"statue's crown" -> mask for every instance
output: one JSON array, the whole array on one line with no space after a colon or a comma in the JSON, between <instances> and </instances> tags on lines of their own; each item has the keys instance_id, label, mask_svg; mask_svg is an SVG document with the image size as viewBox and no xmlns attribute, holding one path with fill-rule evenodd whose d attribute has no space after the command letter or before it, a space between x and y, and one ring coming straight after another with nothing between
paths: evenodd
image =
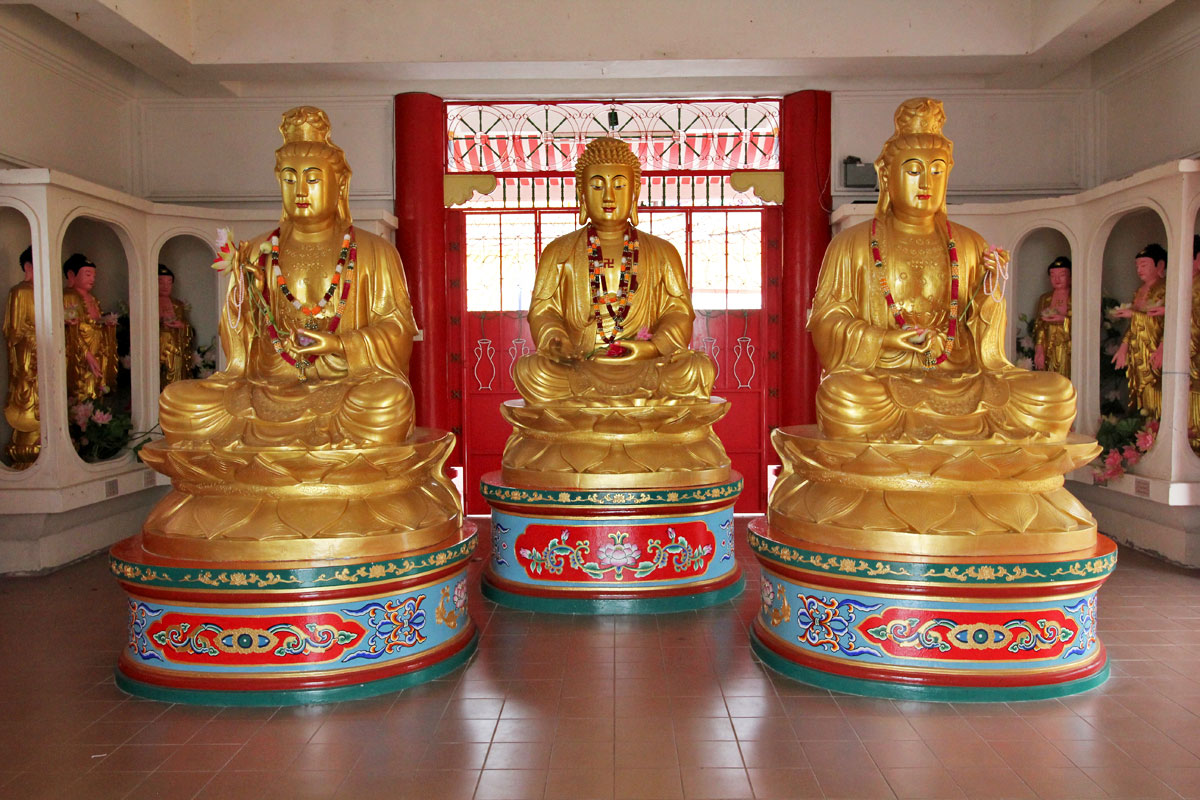
<instances>
[{"instance_id":1,"label":"statue's crown","mask_svg":"<svg viewBox=\"0 0 1200 800\"><path fill-rule=\"evenodd\" d=\"M909 134L931 134L941 136L946 117L942 102L932 98L923 97L906 100L898 107L894 115L895 131L897 136Z\"/></svg>"},{"instance_id":2,"label":"statue's crown","mask_svg":"<svg viewBox=\"0 0 1200 800\"><path fill-rule=\"evenodd\" d=\"M334 146L330 135L331 125L328 117L324 111L318 108L310 106L300 106L289 110L283 114L280 130L285 144L300 142L314 142Z\"/></svg>"}]
</instances>

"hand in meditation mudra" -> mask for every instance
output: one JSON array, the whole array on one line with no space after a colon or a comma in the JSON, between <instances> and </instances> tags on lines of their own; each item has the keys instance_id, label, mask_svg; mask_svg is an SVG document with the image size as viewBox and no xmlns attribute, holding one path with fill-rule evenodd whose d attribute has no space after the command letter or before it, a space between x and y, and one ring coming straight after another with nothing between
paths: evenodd
<instances>
[{"instance_id":1,"label":"hand in meditation mudra","mask_svg":"<svg viewBox=\"0 0 1200 800\"><path fill-rule=\"evenodd\" d=\"M303 106L285 113L280 129L285 143L276 153L276 173L283 196L281 227L248 243L226 246L232 274L219 332L228 367L207 379L178 381L165 387L160 399L160 422L166 440L142 451L147 463L174 478L175 489L152 514L144 531L173 555L373 555L429 545L456 529L460 513L456 492L441 473L454 436L434 431L414 432L413 397L407 374L415 325L399 254L388 241L353 226L347 201L351 172L342 150L331 141L329 120L321 109ZM219 547L203 546L214 539L225 543Z\"/></svg>"},{"instance_id":2,"label":"hand in meditation mudra","mask_svg":"<svg viewBox=\"0 0 1200 800\"><path fill-rule=\"evenodd\" d=\"M989 246L977 233L948 219L946 205L947 179L953 164L952 143L941 133L945 117L940 101L918 97L898 107L894 132L875 163L881 192L873 219L842 231L831 241L821 268L808 327L825 373L816 393L817 429L778 429L772 437L786 468L771 497L771 524L809 540L837 546L932 555L1074 549L1095 542L1095 525L1089 513L1062 486L1062 474L1096 455L1095 443L1068 436L1075 414L1075 392L1069 380L1057 373L1020 370L1004 357L1005 311L1001 286L1009 254Z\"/></svg>"},{"instance_id":3,"label":"hand in meditation mudra","mask_svg":"<svg viewBox=\"0 0 1200 800\"><path fill-rule=\"evenodd\" d=\"M633 485L695 485L725 478L729 461L710 427L728 408L724 400L711 398L716 369L708 355L688 349L695 314L679 253L671 243L637 229L637 202L641 181L641 163L625 141L603 137L590 142L575 165L580 228L546 245L539 262L527 320L537 351L516 361L514 382L525 403L509 402L501 410L515 429L504 454L504 476L542 485L591 485L569 475L602 474L610 486L624 474Z\"/></svg>"}]
</instances>

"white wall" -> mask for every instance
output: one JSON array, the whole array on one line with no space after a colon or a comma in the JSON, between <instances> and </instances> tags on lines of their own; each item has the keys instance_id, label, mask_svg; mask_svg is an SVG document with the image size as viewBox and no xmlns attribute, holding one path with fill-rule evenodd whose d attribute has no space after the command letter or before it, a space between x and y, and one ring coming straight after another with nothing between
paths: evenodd
<instances>
[{"instance_id":1,"label":"white wall","mask_svg":"<svg viewBox=\"0 0 1200 800\"><path fill-rule=\"evenodd\" d=\"M1200 0L1178 0L1098 51L1090 58L1096 102L1096 183L1102 183L1166 161L1200 154Z\"/></svg>"},{"instance_id":2,"label":"white wall","mask_svg":"<svg viewBox=\"0 0 1200 800\"><path fill-rule=\"evenodd\" d=\"M133 191L132 118L136 80L132 68L66 28L51 36L30 9L0 5L0 95L4 122L0 126L0 160L10 165L47 167L60 170L124 191Z\"/></svg>"},{"instance_id":3,"label":"white wall","mask_svg":"<svg viewBox=\"0 0 1200 800\"><path fill-rule=\"evenodd\" d=\"M393 198L394 171L393 100L391 96L352 98L297 95L271 98L174 99L146 100L139 103L140 148L137 154L141 169L141 196L160 202L242 205L264 203L279 206L279 189L274 174L274 151L283 143L278 129L283 111L302 104L320 106L330 117L333 141L344 149L353 172L350 192L355 202L391 207Z\"/></svg>"},{"instance_id":4,"label":"white wall","mask_svg":"<svg viewBox=\"0 0 1200 800\"><path fill-rule=\"evenodd\" d=\"M948 118L943 132L955 142L954 164L950 187L952 198L977 200L1002 199L1074 192L1084 188L1089 135L1085 92L1078 90L946 90L917 86L910 89L882 92L834 91L831 104L834 205L849 201L875 198L874 190L849 190L844 186L841 164L845 156L856 155L866 163L873 162L887 138L894 132L893 114L900 103L913 96L931 96L943 101Z\"/></svg>"}]
</instances>

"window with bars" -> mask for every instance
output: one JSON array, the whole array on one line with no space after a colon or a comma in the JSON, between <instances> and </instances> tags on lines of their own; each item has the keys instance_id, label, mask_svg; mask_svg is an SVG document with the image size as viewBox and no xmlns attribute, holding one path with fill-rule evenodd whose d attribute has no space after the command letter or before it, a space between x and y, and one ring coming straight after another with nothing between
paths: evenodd
<instances>
[{"instance_id":1,"label":"window with bars","mask_svg":"<svg viewBox=\"0 0 1200 800\"><path fill-rule=\"evenodd\" d=\"M762 214L756 210L649 210L640 213L639 228L672 242L679 249L693 294L693 304L697 310L761 309L762 305ZM574 212L532 210L525 212L474 212L466 214L466 279L468 312L527 311L540 252L547 243L578 228Z\"/></svg>"}]
</instances>

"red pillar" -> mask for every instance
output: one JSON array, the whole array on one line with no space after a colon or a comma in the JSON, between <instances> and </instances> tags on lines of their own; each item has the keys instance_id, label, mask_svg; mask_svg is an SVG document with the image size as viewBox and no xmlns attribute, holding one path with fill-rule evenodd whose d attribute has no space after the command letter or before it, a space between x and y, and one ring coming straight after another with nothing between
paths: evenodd
<instances>
[{"instance_id":1,"label":"red pillar","mask_svg":"<svg viewBox=\"0 0 1200 800\"><path fill-rule=\"evenodd\" d=\"M780 375L780 423L786 425L815 422L814 402L820 367L806 325L819 270L830 236L829 214L831 209L830 180L831 151L830 96L829 92L808 90L789 94L782 101L780 130L781 166L784 172L785 190L783 209L783 249Z\"/></svg>"},{"instance_id":2,"label":"red pillar","mask_svg":"<svg viewBox=\"0 0 1200 800\"><path fill-rule=\"evenodd\" d=\"M416 420L419 425L447 429L454 423L446 417L446 404L439 401L449 395L447 382L449 342L446 304L448 289L445 258L445 217L443 180L446 154L446 118L443 99L427 93L406 93L397 95L394 102L395 162L395 211L399 224L396 235L396 245L404 265L417 323L423 332L423 340L415 344L410 373L416 404Z\"/></svg>"}]
</instances>

